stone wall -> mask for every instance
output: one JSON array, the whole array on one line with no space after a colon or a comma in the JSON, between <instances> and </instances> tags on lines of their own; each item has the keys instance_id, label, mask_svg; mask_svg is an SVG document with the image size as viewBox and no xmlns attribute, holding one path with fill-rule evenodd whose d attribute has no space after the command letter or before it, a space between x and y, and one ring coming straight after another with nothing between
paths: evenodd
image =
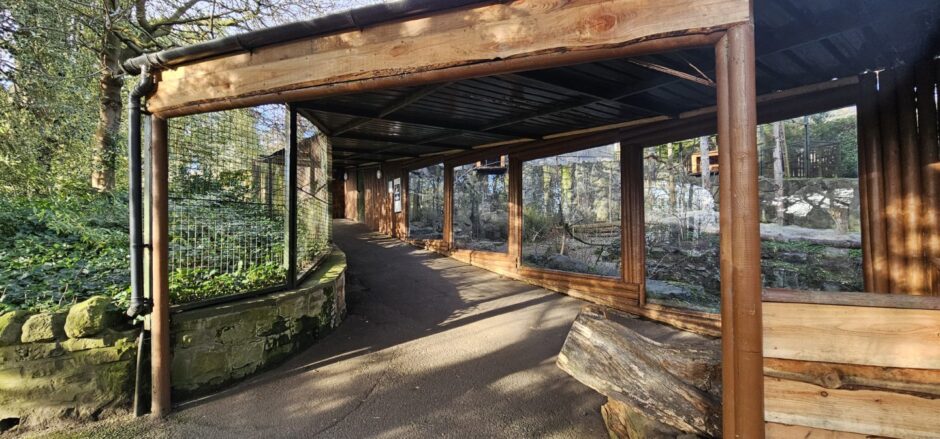
<instances>
[{"instance_id":1,"label":"stone wall","mask_svg":"<svg viewBox=\"0 0 940 439\"><path fill-rule=\"evenodd\" d=\"M30 314L24 311L14 311L0 315L0 432L17 424L38 425L60 418L95 419L107 412L126 409L132 394L137 330L133 330L107 297L94 297L70 307L67 312Z\"/></svg>"},{"instance_id":2,"label":"stone wall","mask_svg":"<svg viewBox=\"0 0 940 439\"><path fill-rule=\"evenodd\" d=\"M129 409L133 393L137 337L139 333L105 297L93 297L60 313L31 313L16 311L0 315L0 433L16 425L40 426L60 419L94 420L110 413ZM291 354L305 348L337 326L345 315L345 255L336 248L297 289L171 314L173 361L171 366L174 397L177 401L202 395L277 364Z\"/></svg>"},{"instance_id":3,"label":"stone wall","mask_svg":"<svg viewBox=\"0 0 940 439\"><path fill-rule=\"evenodd\" d=\"M197 397L222 388L229 384L277 364L290 355L309 346L339 324L345 315L345 256L340 250L335 250L298 289L171 314L173 361L171 368L174 400Z\"/></svg>"}]
</instances>

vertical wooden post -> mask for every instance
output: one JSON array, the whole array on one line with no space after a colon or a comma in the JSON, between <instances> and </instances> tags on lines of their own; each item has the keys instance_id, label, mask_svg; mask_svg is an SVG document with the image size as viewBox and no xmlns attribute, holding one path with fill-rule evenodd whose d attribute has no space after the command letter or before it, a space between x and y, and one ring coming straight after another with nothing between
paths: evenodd
<instances>
[{"instance_id":1,"label":"vertical wooden post","mask_svg":"<svg viewBox=\"0 0 940 439\"><path fill-rule=\"evenodd\" d=\"M906 276L908 288L904 294L922 295L926 293L927 283L924 255L922 219L923 211L922 198L921 164L917 133L917 122L915 112L913 69L907 68L900 68L896 90L898 110L899 140L901 155L903 210L903 218L905 234L903 255L907 261L907 272Z\"/></svg>"},{"instance_id":2,"label":"vertical wooden post","mask_svg":"<svg viewBox=\"0 0 940 439\"><path fill-rule=\"evenodd\" d=\"M443 197L444 206L443 219L443 240L447 249L453 248L453 219L454 199L453 195L454 187L454 166L445 163L443 181L444 188Z\"/></svg>"},{"instance_id":3,"label":"vertical wooden post","mask_svg":"<svg viewBox=\"0 0 940 439\"><path fill-rule=\"evenodd\" d=\"M884 179L887 250L890 293L907 293L907 287L905 250L903 219L903 194L901 184L903 173L901 167L897 112L897 104L895 90L897 86L894 71L886 70L879 73L879 85L878 102Z\"/></svg>"},{"instance_id":4,"label":"vertical wooden post","mask_svg":"<svg viewBox=\"0 0 940 439\"><path fill-rule=\"evenodd\" d=\"M508 170L509 174L509 223L508 252L511 259L517 268L520 263L523 232L522 215L522 162L509 156Z\"/></svg>"},{"instance_id":5,"label":"vertical wooden post","mask_svg":"<svg viewBox=\"0 0 940 439\"><path fill-rule=\"evenodd\" d=\"M928 268L932 262L940 261L940 172L930 166L940 162L940 149L938 137L937 112L934 99L935 88L931 62L925 62L917 66L915 74L915 80L917 88L917 107L921 168L922 172L924 209L923 214L925 232L924 237L925 251L928 261ZM929 270L931 284L928 294L935 295L940 295L940 268L935 266Z\"/></svg>"},{"instance_id":6,"label":"vertical wooden post","mask_svg":"<svg viewBox=\"0 0 940 439\"><path fill-rule=\"evenodd\" d=\"M643 146L622 142L620 146L621 156L620 160L621 174L621 212L620 216L621 234L621 252L622 281L639 285L638 303L641 307L646 304L645 289L645 258L646 252L644 224L645 220L644 204L643 155Z\"/></svg>"},{"instance_id":7,"label":"vertical wooden post","mask_svg":"<svg viewBox=\"0 0 940 439\"><path fill-rule=\"evenodd\" d=\"M860 177L865 183L865 197L861 209L867 213L867 230L863 230L863 241L866 245L865 249L871 253L870 260L871 284L866 284L866 290L871 292L886 293L890 292L890 281L886 229L883 162L877 96L877 77L873 72L860 77L858 105L858 125L860 136L859 155L861 166Z\"/></svg>"},{"instance_id":8,"label":"vertical wooden post","mask_svg":"<svg viewBox=\"0 0 940 439\"><path fill-rule=\"evenodd\" d=\"M734 377L734 328L732 271L733 273L732 238L733 225L731 216L732 200L731 190L732 186L733 161L731 154L729 133L730 129L728 65L728 39L727 35L720 39L716 46L717 121L717 135L719 159L719 193L720 267L722 354L722 420L723 436L727 438L735 438L735 408L734 397L736 387Z\"/></svg>"},{"instance_id":9,"label":"vertical wooden post","mask_svg":"<svg viewBox=\"0 0 940 439\"><path fill-rule=\"evenodd\" d=\"M170 363L171 359L170 340L168 268L168 143L168 126L166 118L152 117L151 167L152 182L151 193L151 210L153 218L151 245L152 256L153 310L151 317L151 353L152 387L151 414L157 417L164 417L171 411L170 387Z\"/></svg>"},{"instance_id":10,"label":"vertical wooden post","mask_svg":"<svg viewBox=\"0 0 940 439\"><path fill-rule=\"evenodd\" d=\"M735 437L760 439L765 436L764 412L761 293L762 295L759 219L759 202L756 133L756 89L754 33L753 22L733 27L728 32L728 84L729 144L732 166L731 187L732 255L732 308L734 327L734 388Z\"/></svg>"}]
</instances>

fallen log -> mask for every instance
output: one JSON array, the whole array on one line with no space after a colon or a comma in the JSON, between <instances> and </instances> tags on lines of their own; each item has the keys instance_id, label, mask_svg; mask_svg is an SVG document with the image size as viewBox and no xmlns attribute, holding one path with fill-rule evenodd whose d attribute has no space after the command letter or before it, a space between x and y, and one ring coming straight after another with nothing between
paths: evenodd
<instances>
[{"instance_id":1,"label":"fallen log","mask_svg":"<svg viewBox=\"0 0 940 439\"><path fill-rule=\"evenodd\" d=\"M658 323L641 319L596 305L588 305L583 308L575 321L558 358L557 365L583 383L603 394L615 403L606 405L605 418L609 419L608 428L613 435L624 437L637 437L638 432L626 433L631 425L645 429L649 437L659 437L672 429L684 434L691 434L709 437L720 437L721 394L720 377L720 341Z\"/></svg>"}]
</instances>

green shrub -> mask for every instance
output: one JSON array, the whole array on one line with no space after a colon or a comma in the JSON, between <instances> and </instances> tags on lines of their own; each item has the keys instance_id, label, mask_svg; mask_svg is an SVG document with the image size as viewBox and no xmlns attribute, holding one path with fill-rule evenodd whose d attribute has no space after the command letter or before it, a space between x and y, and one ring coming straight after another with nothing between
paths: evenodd
<instances>
[{"instance_id":1,"label":"green shrub","mask_svg":"<svg viewBox=\"0 0 940 439\"><path fill-rule=\"evenodd\" d=\"M10 309L55 310L63 309L76 302L97 294L112 296L119 303L126 301L129 290L127 204L126 196L109 196L89 194L54 198L33 198L0 196L0 312Z\"/></svg>"}]
</instances>

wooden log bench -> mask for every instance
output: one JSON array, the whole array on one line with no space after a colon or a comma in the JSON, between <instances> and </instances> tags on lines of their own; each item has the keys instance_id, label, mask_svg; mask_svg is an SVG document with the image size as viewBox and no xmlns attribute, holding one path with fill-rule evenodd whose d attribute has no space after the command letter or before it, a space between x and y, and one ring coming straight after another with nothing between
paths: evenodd
<instances>
[{"instance_id":1,"label":"wooden log bench","mask_svg":"<svg viewBox=\"0 0 940 439\"><path fill-rule=\"evenodd\" d=\"M558 366L583 383L607 397L609 401L602 408L602 414L611 437L630 438L721 437L721 353L720 340L680 330L667 325L642 319L597 305L588 305L583 308L574 323L557 361Z\"/></svg>"}]
</instances>

